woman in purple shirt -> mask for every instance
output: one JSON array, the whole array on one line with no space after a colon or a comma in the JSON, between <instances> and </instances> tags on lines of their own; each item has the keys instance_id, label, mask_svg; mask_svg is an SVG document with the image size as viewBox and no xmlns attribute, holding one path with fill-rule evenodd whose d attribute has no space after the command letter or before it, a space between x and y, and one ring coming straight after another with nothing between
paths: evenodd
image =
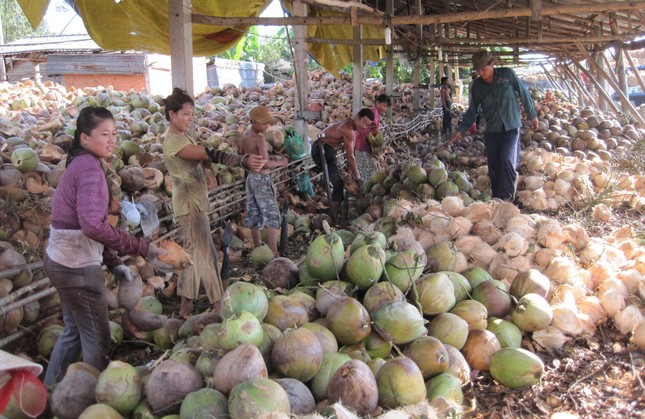
<instances>
[{"instance_id":1,"label":"woman in purple shirt","mask_svg":"<svg viewBox=\"0 0 645 419\"><path fill-rule=\"evenodd\" d=\"M101 266L104 262L118 280L132 280L133 274L117 255L117 251L128 254L148 257L155 266L161 266L156 257L166 252L154 245L114 227L108 221L108 211L111 195L103 159L112 155L116 142L116 129L112 113L104 107L87 107L79 113L74 139L68 152L66 169L56 190L52 203L50 234L45 257L44 268L52 284L59 293L65 329L54 347L44 382L45 386L51 386L61 380L70 364L78 361L82 350L83 360L101 371L107 366L110 336L107 301L104 295L104 276Z\"/></svg>"}]
</instances>

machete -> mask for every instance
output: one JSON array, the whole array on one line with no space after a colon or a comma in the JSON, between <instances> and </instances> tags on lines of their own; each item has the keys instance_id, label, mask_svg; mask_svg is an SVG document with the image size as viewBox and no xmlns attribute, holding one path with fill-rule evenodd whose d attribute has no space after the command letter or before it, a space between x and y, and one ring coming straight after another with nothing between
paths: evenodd
<instances>
[{"instance_id":1,"label":"machete","mask_svg":"<svg viewBox=\"0 0 645 419\"><path fill-rule=\"evenodd\" d=\"M230 252L230 245L232 241L233 236L231 222L226 222L225 228L221 240L221 246L223 253L223 257L221 269L220 274L222 281L229 280L231 272L231 267L229 258Z\"/></svg>"},{"instance_id":2,"label":"machete","mask_svg":"<svg viewBox=\"0 0 645 419\"><path fill-rule=\"evenodd\" d=\"M279 250L280 256L285 257L288 251L288 217L289 203L288 199L284 199L284 204L282 214L281 226L280 237Z\"/></svg>"}]
</instances>

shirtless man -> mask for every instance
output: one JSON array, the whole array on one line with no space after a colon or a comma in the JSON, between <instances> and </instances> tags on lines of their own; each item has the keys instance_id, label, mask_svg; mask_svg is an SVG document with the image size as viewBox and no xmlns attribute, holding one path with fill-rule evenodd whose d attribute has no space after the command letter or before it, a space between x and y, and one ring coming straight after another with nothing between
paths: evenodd
<instances>
[{"instance_id":1,"label":"shirtless man","mask_svg":"<svg viewBox=\"0 0 645 419\"><path fill-rule=\"evenodd\" d=\"M354 153L354 137L355 131L360 130L367 129L374 119L374 114L369 108L364 108L354 117L336 123L329 126L322 131L318 139L312 144L311 155L314 162L318 168L322 170L322 157L320 153L319 141L323 143L324 155L327 165L329 180L333 188L330 205L332 216L336 216L340 210L341 203L343 199L343 183L338 167L336 155L336 149L342 144L345 150L348 165L351 172L358 185L362 189L363 180L360 175ZM336 223L339 220L333 219L332 222Z\"/></svg>"},{"instance_id":2,"label":"shirtless man","mask_svg":"<svg viewBox=\"0 0 645 419\"><path fill-rule=\"evenodd\" d=\"M267 129L269 125L275 122L274 118L270 115L269 110L266 106L257 106L250 111L249 115L252 125L243 135L240 154L259 155L266 163L259 171L249 171L246 182L246 226L251 229L254 246L257 247L261 245L261 232L263 228L267 227L267 237L268 245L275 256L279 256L277 245L277 230L280 224L280 214L276 198L277 192L270 175L272 169L287 165L288 159L283 156L269 156L266 141L263 134Z\"/></svg>"}]
</instances>

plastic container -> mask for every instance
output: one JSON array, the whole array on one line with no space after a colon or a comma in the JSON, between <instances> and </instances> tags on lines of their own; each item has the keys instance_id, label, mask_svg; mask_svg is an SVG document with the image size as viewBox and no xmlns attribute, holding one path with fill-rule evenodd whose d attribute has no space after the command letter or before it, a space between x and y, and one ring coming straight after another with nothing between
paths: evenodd
<instances>
[{"instance_id":1,"label":"plastic container","mask_svg":"<svg viewBox=\"0 0 645 419\"><path fill-rule=\"evenodd\" d=\"M285 133L284 148L290 160L298 160L303 158L308 155L309 151L307 146L300 135L292 128L286 128Z\"/></svg>"}]
</instances>

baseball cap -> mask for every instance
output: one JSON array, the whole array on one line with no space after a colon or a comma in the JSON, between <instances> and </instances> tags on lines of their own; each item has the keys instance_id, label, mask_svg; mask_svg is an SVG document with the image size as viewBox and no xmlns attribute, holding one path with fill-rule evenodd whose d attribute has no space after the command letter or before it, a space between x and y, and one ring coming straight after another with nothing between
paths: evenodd
<instances>
[{"instance_id":1,"label":"baseball cap","mask_svg":"<svg viewBox=\"0 0 645 419\"><path fill-rule=\"evenodd\" d=\"M259 106L252 108L249 114L250 119L255 122L262 123L273 123L276 121L269 112L269 108L265 106Z\"/></svg>"},{"instance_id":2,"label":"baseball cap","mask_svg":"<svg viewBox=\"0 0 645 419\"><path fill-rule=\"evenodd\" d=\"M473 71L477 71L481 70L492 62L492 56L490 52L485 50L480 50L473 54L472 58L473 64Z\"/></svg>"}]
</instances>

